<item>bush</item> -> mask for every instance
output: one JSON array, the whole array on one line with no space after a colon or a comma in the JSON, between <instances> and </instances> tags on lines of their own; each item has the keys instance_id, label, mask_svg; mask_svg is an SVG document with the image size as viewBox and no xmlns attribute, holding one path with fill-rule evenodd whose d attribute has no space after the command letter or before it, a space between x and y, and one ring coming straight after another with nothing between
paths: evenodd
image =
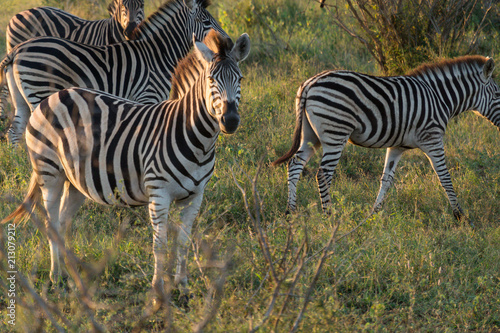
<instances>
[{"instance_id":1,"label":"bush","mask_svg":"<svg viewBox=\"0 0 500 333\"><path fill-rule=\"evenodd\" d=\"M488 20L492 13L493 6L490 2L461 0L457 1L436 0L403 1L391 0L345 0L345 7L334 5L324 1L322 5L330 12L334 22L346 32L360 41L368 50L377 62L381 71L385 74L401 74L421 63L433 60L439 57L451 57L459 55L474 53L478 50L481 35L485 27L489 24Z\"/></svg>"}]
</instances>

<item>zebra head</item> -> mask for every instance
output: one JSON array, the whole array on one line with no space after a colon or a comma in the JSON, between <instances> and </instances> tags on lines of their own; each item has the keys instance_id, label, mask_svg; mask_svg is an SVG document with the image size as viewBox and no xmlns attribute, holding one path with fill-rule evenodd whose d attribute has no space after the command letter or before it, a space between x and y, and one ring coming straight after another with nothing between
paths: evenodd
<instances>
[{"instance_id":1,"label":"zebra head","mask_svg":"<svg viewBox=\"0 0 500 333\"><path fill-rule=\"evenodd\" d=\"M186 0L186 5L191 8L192 23L194 24L193 29L193 33L202 41L212 28L226 38L230 38L227 34L218 23L212 15L208 12L207 7L211 4L211 0Z\"/></svg>"},{"instance_id":2,"label":"zebra head","mask_svg":"<svg viewBox=\"0 0 500 333\"><path fill-rule=\"evenodd\" d=\"M193 35L194 50L197 57L204 67L205 87L205 101L209 114L216 119L222 132L228 134L234 133L237 129L240 122L240 117L238 113L238 108L241 94L240 90L242 75L237 63L243 60L248 56L250 49L250 41L249 37L246 33L242 34L234 45L230 37L225 37L218 33L212 30L205 39L204 43L196 41Z\"/></svg>"},{"instance_id":3,"label":"zebra head","mask_svg":"<svg viewBox=\"0 0 500 333\"><path fill-rule=\"evenodd\" d=\"M124 34L127 38L131 38L133 30L144 20L144 0L115 0L109 5L108 10L113 17L118 21L124 32Z\"/></svg>"},{"instance_id":4,"label":"zebra head","mask_svg":"<svg viewBox=\"0 0 500 333\"><path fill-rule=\"evenodd\" d=\"M479 114L487 119L500 129L500 88L494 80L493 71L494 73L495 66L494 62L492 58L488 58L483 67L482 72L482 81L484 82L484 86L482 87L483 95L479 104L479 105L476 109Z\"/></svg>"}]
</instances>

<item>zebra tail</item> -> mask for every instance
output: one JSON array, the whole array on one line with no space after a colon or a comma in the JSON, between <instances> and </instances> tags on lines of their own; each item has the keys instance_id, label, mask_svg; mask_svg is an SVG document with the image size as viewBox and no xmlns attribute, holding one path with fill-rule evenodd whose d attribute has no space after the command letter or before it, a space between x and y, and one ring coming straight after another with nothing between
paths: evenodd
<instances>
[{"instance_id":1,"label":"zebra tail","mask_svg":"<svg viewBox=\"0 0 500 333\"><path fill-rule=\"evenodd\" d=\"M304 108L306 99L304 89L306 87L306 83L304 83L297 92L296 99L295 107L296 115L296 125L294 130L292 146L289 151L279 158L273 162L272 161L272 166L276 166L281 164L289 160L298 150L300 146L302 130L302 126L304 114Z\"/></svg>"},{"instance_id":2,"label":"zebra tail","mask_svg":"<svg viewBox=\"0 0 500 333\"><path fill-rule=\"evenodd\" d=\"M0 223L4 224L11 220L14 220L14 224L19 224L28 220L29 217L33 214L37 204L41 198L41 193L40 186L38 185L36 176L33 171L27 194L24 199L23 203L12 213L1 221Z\"/></svg>"}]
</instances>

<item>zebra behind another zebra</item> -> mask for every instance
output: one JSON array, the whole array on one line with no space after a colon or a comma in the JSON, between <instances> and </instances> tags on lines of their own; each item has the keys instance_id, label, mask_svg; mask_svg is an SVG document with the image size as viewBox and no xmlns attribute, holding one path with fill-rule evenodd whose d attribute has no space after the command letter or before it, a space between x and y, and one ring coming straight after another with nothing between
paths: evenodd
<instances>
[{"instance_id":1,"label":"zebra behind another zebra","mask_svg":"<svg viewBox=\"0 0 500 333\"><path fill-rule=\"evenodd\" d=\"M155 260L153 287L157 290L162 289L167 235L167 220L170 204L176 201L181 207L182 224L178 233L178 260L175 282L187 287L186 254L191 228L202 201L203 191L213 172L215 161L215 145L220 132L234 134L239 124L240 81L242 77L238 63L246 58L250 50L250 41L247 34L243 34L234 45L230 38L213 31L205 38L205 43L195 42L194 52L184 60L188 65L180 65L176 71L174 85L192 86L179 99L165 101L159 104L145 105L119 98L109 94L88 89L73 88L55 93L40 104L31 116L27 130L26 141L33 168L31 183L23 204L3 221L24 219L42 196L50 224L63 237L67 225L86 197L102 204L125 206L148 206L154 233L153 249ZM60 254L56 242L49 237L51 253L51 282L58 282L60 275ZM199 76L182 82L187 77L181 74L192 66L198 67Z\"/></svg>"},{"instance_id":2,"label":"zebra behind another zebra","mask_svg":"<svg viewBox=\"0 0 500 333\"><path fill-rule=\"evenodd\" d=\"M10 143L15 144L21 139L31 112L43 99L60 90L72 87L85 87L103 91L138 102L152 104L168 99L171 83L171 76L178 61L187 55L191 47L193 32L200 40L213 28L225 36L228 36L206 9L209 4L208 0L169 0L139 26L135 30L135 39L104 46L93 46L53 37L40 37L18 45L6 57L0 64L1 75L0 86L7 81L15 109L15 116L8 134Z\"/></svg>"},{"instance_id":3,"label":"zebra behind another zebra","mask_svg":"<svg viewBox=\"0 0 500 333\"><path fill-rule=\"evenodd\" d=\"M329 190L332 177L344 147L348 141L364 147L375 148L388 148L379 192L372 211L380 210L387 192L393 182L396 166L402 155L408 149L419 148L427 155L447 195L455 217L459 220L464 214L458 202L445 161L443 138L449 120L465 111L474 110L500 128L500 90L492 77L494 66L494 60L480 56L465 56L419 67L407 76L379 77L348 71L327 71L320 73L305 81L298 90L296 98L296 126L294 131L292 148L284 155L272 163L276 166L288 160L288 198L287 211L296 210L296 187L300 174L316 148L323 146L323 156L317 175L317 179L323 211L328 213L331 202Z\"/></svg>"},{"instance_id":4,"label":"zebra behind another zebra","mask_svg":"<svg viewBox=\"0 0 500 333\"><path fill-rule=\"evenodd\" d=\"M32 38L43 36L59 37L81 43L99 46L112 44L126 40L131 37L134 30L144 19L144 0L114 0L107 6L111 17L106 19L91 21L83 19L57 8L49 7L38 7L23 11L12 17L7 27L6 34L7 53L9 53L15 46ZM8 96L8 88L3 88L0 93L0 115L4 118L6 100Z\"/></svg>"},{"instance_id":5,"label":"zebra behind another zebra","mask_svg":"<svg viewBox=\"0 0 500 333\"><path fill-rule=\"evenodd\" d=\"M114 0L107 6L111 17L107 19L89 21L76 16L57 8L49 7L38 7L23 11L12 17L7 27L6 34L7 52L9 52L17 45L32 38L44 36L58 37L71 40L77 42L92 45L107 45L126 40L130 38L134 29L144 20L144 0Z\"/></svg>"}]
</instances>

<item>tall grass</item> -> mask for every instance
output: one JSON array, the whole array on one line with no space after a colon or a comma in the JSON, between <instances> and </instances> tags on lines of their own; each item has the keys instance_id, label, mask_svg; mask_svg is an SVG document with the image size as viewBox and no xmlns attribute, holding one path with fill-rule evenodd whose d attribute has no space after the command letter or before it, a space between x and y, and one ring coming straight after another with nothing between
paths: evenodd
<instances>
[{"instance_id":1,"label":"tall grass","mask_svg":"<svg viewBox=\"0 0 500 333\"><path fill-rule=\"evenodd\" d=\"M390 190L383 210L346 237L341 238L366 218L375 199L383 167L384 151L348 145L343 153L332 186L334 205L331 217L322 217L315 176L320 153L309 162L298 185L298 215L285 216L287 185L285 167L271 168L269 163L289 148L295 120L293 108L296 90L302 81L322 70L344 68L376 74L375 65L360 45L340 32L314 1L221 0L209 8L233 38L248 31L252 42L252 54L241 66L245 78L242 83L241 126L236 134L219 138L215 174L205 190L205 198L195 227L189 261L190 288L193 295L188 310L180 306L174 293L171 306L155 309L150 288L153 273L152 232L145 209L119 209L86 203L74 219L66 243L79 260L79 270L95 306L89 313L79 298L81 292L70 279L70 291L64 295L48 290L50 262L47 239L32 221L17 228L16 268L27 278L30 287L62 314L55 323L67 331L88 331L93 330L158 332L168 328L182 332L193 330L207 315L207 305L221 297L215 317L205 327L208 332L285 331L291 330L309 292L310 300L299 327L300 331L322 332L377 331L467 331L490 332L500 330L500 224L500 160L498 152L499 133L491 124L471 113L460 117L449 125L445 145L448 164L460 202L476 227L454 221L447 199L427 159L419 150L405 153L396 173L395 186ZM0 214L3 218L13 211L25 194L31 168L24 148L13 149L3 142L0 147ZM5 307L9 299L2 286L0 297L1 318L5 329L21 332L34 330L55 331L57 327L39 308L28 287L19 289L16 327L8 326ZM267 261L254 219L258 215L272 261ZM217 292L216 283L223 274L227 274L222 296ZM322 252L325 260L315 283L314 278ZM323 251L338 225L334 245ZM117 237L121 224L126 226L123 236ZM258 180L252 182L260 166ZM6 274L2 264L2 281Z\"/></svg>"}]
</instances>

